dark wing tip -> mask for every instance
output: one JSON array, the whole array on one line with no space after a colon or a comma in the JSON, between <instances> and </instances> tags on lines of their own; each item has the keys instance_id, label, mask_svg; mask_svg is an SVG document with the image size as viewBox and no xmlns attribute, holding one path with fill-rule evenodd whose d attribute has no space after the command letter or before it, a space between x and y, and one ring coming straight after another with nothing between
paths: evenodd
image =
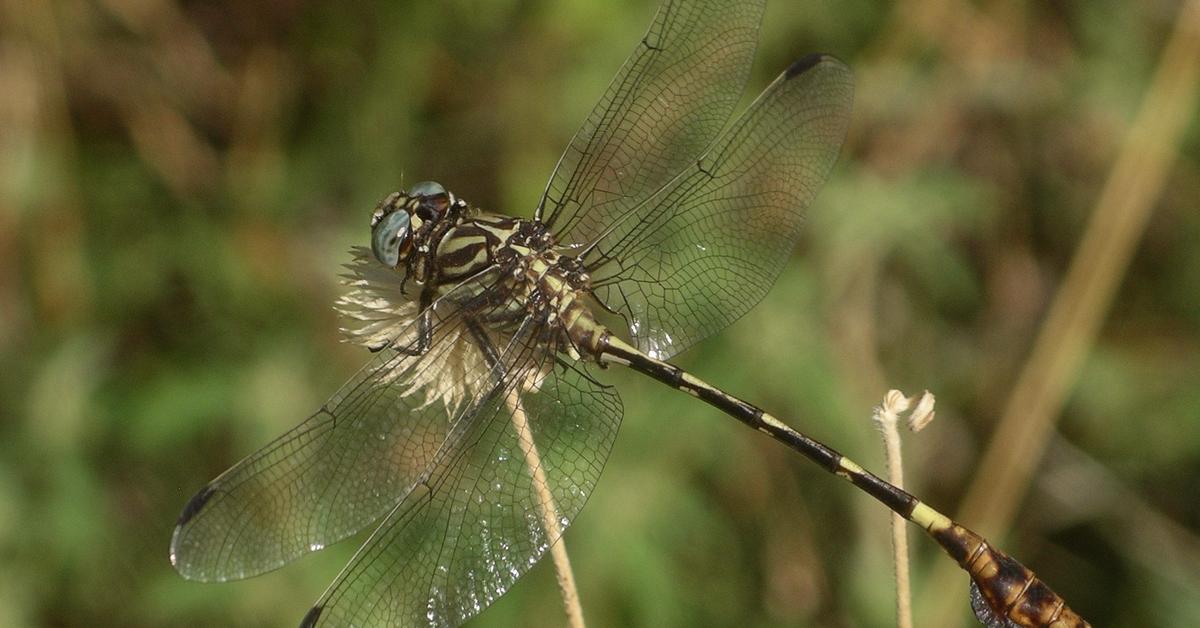
<instances>
[{"instance_id":1,"label":"dark wing tip","mask_svg":"<svg viewBox=\"0 0 1200 628\"><path fill-rule=\"evenodd\" d=\"M785 78L790 79L807 71L824 60L834 58L830 56L822 53L814 53L805 56L794 62L784 73Z\"/></svg>"},{"instance_id":2,"label":"dark wing tip","mask_svg":"<svg viewBox=\"0 0 1200 628\"><path fill-rule=\"evenodd\" d=\"M215 493L214 487L211 484L206 486L202 489L187 502L177 521L177 526L182 526L186 524L190 521L203 509L206 504Z\"/></svg>"},{"instance_id":3,"label":"dark wing tip","mask_svg":"<svg viewBox=\"0 0 1200 628\"><path fill-rule=\"evenodd\" d=\"M324 607L318 604L318 605L312 607L304 617L301 622L299 628L313 628L318 622Z\"/></svg>"}]
</instances>

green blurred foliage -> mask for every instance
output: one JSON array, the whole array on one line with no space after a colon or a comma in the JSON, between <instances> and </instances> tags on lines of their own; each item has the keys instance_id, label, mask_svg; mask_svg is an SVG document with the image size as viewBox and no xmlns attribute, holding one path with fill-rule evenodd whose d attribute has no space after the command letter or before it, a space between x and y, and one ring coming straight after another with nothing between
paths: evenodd
<instances>
[{"instance_id":1,"label":"green blurred foliage","mask_svg":"<svg viewBox=\"0 0 1200 628\"><path fill-rule=\"evenodd\" d=\"M167 544L178 509L206 481L304 417L367 356L340 341L332 304L348 246L366 243L368 214L378 199L405 183L434 178L481 207L528 215L560 151L651 18L653 0L395 3L64 1L0 4L0 626L294 625L355 548L352 540L267 576L222 586L187 583L167 563ZM766 301L728 330L683 356L680 363L878 469L881 461L869 411L888 387L937 393L940 419L906 445L909 485L932 504L953 513L1061 280L1177 13L1174 3L890 3L774 1L770 7L748 99L794 58L819 49L846 59L860 78L854 129L843 159L814 207L802 248ZM567 536L587 618L595 625L886 625L894 624L887 512L772 443L661 385L615 371L627 418L600 487ZM1016 525L993 539L1040 573L1097 625L1182 626L1200 622L1200 211L1200 128L1194 116L1180 156L1078 381ZM552 572L544 563L475 621L475 625L557 625L563 621ZM942 555L914 536L915 589Z\"/></svg>"}]
</instances>

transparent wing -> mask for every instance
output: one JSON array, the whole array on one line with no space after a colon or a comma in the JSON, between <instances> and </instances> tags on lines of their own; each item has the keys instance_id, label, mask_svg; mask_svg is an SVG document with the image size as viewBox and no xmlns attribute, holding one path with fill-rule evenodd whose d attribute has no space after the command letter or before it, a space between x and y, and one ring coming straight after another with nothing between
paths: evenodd
<instances>
[{"instance_id":1,"label":"transparent wing","mask_svg":"<svg viewBox=\"0 0 1200 628\"><path fill-rule=\"evenodd\" d=\"M433 341L425 355L409 356L390 348L382 349L327 402L307 420L216 478L186 505L172 538L171 559L177 570L190 580L219 581L244 578L275 569L303 554L320 549L353 534L383 516L417 483L452 433L454 423L463 421L471 397L490 387L489 375L469 337L460 309L452 300L459 295L478 293L495 278L485 273L459 286L434 304ZM415 321L400 330L394 346L411 346L420 331ZM456 388L445 388L445 382L457 382ZM447 404L447 396L461 402Z\"/></svg>"},{"instance_id":2,"label":"transparent wing","mask_svg":"<svg viewBox=\"0 0 1200 628\"><path fill-rule=\"evenodd\" d=\"M766 294L795 245L805 211L831 170L846 134L852 106L853 84L849 68L831 56L813 55L797 61L775 81L695 163L646 202L613 219L607 231L581 256L592 275L598 299L625 316L637 347L659 358L670 357L736 320Z\"/></svg>"},{"instance_id":3,"label":"transparent wing","mask_svg":"<svg viewBox=\"0 0 1200 628\"><path fill-rule=\"evenodd\" d=\"M305 619L301 626L455 626L475 615L501 595L540 558L579 512L597 481L616 434L621 416L621 404L616 392L593 381L579 364L563 365L534 341L535 332L505 353L503 382L473 409L470 420L457 423L451 446L442 449L430 468L429 476L391 512Z\"/></svg>"},{"instance_id":4,"label":"transparent wing","mask_svg":"<svg viewBox=\"0 0 1200 628\"><path fill-rule=\"evenodd\" d=\"M750 69L764 6L764 0L733 2L722 0L669 0L661 6L647 34L632 53L562 155L535 214L548 225L561 243L587 243L634 203L645 199L691 162L704 150L725 124L741 96Z\"/></svg>"}]
</instances>

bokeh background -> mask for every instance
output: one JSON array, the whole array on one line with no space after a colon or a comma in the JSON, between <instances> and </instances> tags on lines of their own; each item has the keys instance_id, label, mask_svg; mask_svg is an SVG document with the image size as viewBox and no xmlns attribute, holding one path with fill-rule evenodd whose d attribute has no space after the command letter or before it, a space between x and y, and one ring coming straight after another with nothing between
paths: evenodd
<instances>
[{"instance_id":1,"label":"bokeh background","mask_svg":"<svg viewBox=\"0 0 1200 628\"><path fill-rule=\"evenodd\" d=\"M206 586L180 580L166 560L170 531L183 502L213 476L306 416L367 357L341 340L332 303L349 246L366 243L368 216L376 201L405 182L434 178L479 206L528 215L562 147L652 18L654 0L369 2L96 0L0 1L0 626L294 626L357 545L352 540L261 578ZM776 0L770 5L747 101L795 57L822 50L846 59L859 79L854 125L843 158L813 208L801 248L767 299L737 324L681 357L680 363L880 470L883 456L869 413L888 388L936 393L938 414L930 428L905 438L907 485L1034 568L1098 627L1200 625L1200 128L1195 111L1200 13L1177 2L899 2ZM894 626L888 514L882 508L782 448L687 397L627 374L608 373L625 398L626 421L599 487L567 537L586 617L594 626ZM965 578L923 537L911 533L917 626L970 625ZM560 625L563 617L550 564L541 564L472 625Z\"/></svg>"}]
</instances>

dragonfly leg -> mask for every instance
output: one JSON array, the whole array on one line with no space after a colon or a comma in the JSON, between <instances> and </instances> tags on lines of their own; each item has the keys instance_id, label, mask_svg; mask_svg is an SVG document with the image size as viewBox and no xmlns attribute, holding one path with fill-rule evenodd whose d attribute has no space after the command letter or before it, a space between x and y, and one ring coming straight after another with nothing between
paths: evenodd
<instances>
[{"instance_id":1,"label":"dragonfly leg","mask_svg":"<svg viewBox=\"0 0 1200 628\"><path fill-rule=\"evenodd\" d=\"M385 348L392 347L396 352L410 356L420 356L425 354L432 345L433 327L433 314L431 305L435 295L434 288L426 287L420 295L420 313L417 320L418 328L417 338L410 344L403 346L396 346L390 342L382 343L368 347L371 352L377 352Z\"/></svg>"},{"instance_id":2,"label":"dragonfly leg","mask_svg":"<svg viewBox=\"0 0 1200 628\"><path fill-rule=\"evenodd\" d=\"M481 324L473 318L466 318L465 323L488 365L495 386L498 390L502 385L504 377L504 371L499 353L496 347Z\"/></svg>"}]
</instances>

